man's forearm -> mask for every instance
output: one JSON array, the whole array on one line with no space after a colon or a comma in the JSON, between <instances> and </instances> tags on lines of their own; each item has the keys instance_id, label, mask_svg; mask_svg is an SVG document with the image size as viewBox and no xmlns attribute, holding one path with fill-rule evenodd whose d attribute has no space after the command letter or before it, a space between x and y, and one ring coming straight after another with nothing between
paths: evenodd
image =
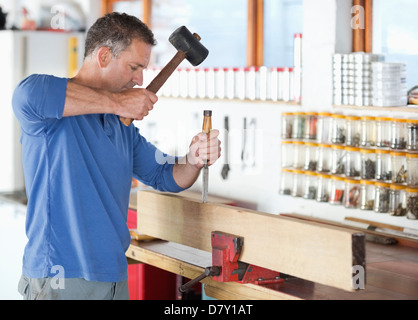
<instances>
[{"instance_id":1,"label":"man's forearm","mask_svg":"<svg viewBox=\"0 0 418 320\"><path fill-rule=\"evenodd\" d=\"M186 157L181 157L183 158L179 158L178 162L173 166L173 177L179 187L186 188L192 186L197 179L200 173L200 168L194 165L189 163L186 159Z\"/></svg>"},{"instance_id":2,"label":"man's forearm","mask_svg":"<svg viewBox=\"0 0 418 320\"><path fill-rule=\"evenodd\" d=\"M72 116L85 114L104 113L115 113L116 107L116 103L111 98L111 93L103 90L97 89L92 88L69 81L67 85L65 104L63 114L63 116Z\"/></svg>"}]
</instances>

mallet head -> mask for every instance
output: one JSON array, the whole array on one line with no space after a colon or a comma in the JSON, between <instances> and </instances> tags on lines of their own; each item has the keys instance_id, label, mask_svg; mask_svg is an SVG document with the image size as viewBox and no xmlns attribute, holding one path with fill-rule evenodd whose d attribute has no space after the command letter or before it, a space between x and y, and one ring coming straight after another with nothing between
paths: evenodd
<instances>
[{"instance_id":1,"label":"mallet head","mask_svg":"<svg viewBox=\"0 0 418 320\"><path fill-rule=\"evenodd\" d=\"M200 41L200 37L196 34L192 34L185 26L181 26L172 33L169 38L170 43L179 51L186 53L186 58L193 66L197 66L205 60L209 53L208 49L202 45Z\"/></svg>"}]
</instances>

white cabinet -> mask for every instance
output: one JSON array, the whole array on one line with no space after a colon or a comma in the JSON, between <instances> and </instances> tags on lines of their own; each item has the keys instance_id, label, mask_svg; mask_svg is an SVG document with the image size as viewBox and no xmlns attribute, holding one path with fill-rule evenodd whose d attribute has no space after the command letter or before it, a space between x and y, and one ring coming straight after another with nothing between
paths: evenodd
<instances>
[{"instance_id":1,"label":"white cabinet","mask_svg":"<svg viewBox=\"0 0 418 320\"><path fill-rule=\"evenodd\" d=\"M19 82L27 76L34 73L50 74L62 77L69 77L73 70L81 67L84 51L84 33L72 33L41 31L8 31L0 31L0 41L2 49L0 53L0 147L0 192L9 192L20 191L24 189L24 180L21 157L20 128L13 112L11 102L14 89Z\"/></svg>"}]
</instances>

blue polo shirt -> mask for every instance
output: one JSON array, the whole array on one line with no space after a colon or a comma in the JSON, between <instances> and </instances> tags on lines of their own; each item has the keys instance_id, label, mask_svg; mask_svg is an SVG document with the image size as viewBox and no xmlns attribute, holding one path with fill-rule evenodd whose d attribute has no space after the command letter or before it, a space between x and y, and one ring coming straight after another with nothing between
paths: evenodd
<instances>
[{"instance_id":1,"label":"blue polo shirt","mask_svg":"<svg viewBox=\"0 0 418 320\"><path fill-rule=\"evenodd\" d=\"M32 75L22 81L15 90L13 97L13 110L21 126L21 138L26 191L28 199L26 225L26 231L28 239L23 258L23 274L31 278L37 278L58 276L68 278L83 278L87 280L113 282L121 281L127 279L127 263L125 253L130 243L130 235L127 226L127 216L132 176L145 184L162 191L178 192L182 190L174 181L172 171L174 158L164 154L140 135L139 130L133 125L127 127L120 122L118 116L110 114L97 114L63 117L63 113L68 79L45 75Z\"/></svg>"}]
</instances>

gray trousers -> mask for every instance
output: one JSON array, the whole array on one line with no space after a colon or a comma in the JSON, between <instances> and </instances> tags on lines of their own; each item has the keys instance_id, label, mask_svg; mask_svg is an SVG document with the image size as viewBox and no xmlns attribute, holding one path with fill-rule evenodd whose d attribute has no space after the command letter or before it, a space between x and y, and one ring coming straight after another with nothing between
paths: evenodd
<instances>
[{"instance_id":1,"label":"gray trousers","mask_svg":"<svg viewBox=\"0 0 418 320\"><path fill-rule=\"evenodd\" d=\"M127 280L120 282L104 282L88 281L84 279L76 278L63 278L59 279L51 278L32 279L22 275L18 285L18 292L22 295L24 300L129 300L128 282Z\"/></svg>"}]
</instances>

